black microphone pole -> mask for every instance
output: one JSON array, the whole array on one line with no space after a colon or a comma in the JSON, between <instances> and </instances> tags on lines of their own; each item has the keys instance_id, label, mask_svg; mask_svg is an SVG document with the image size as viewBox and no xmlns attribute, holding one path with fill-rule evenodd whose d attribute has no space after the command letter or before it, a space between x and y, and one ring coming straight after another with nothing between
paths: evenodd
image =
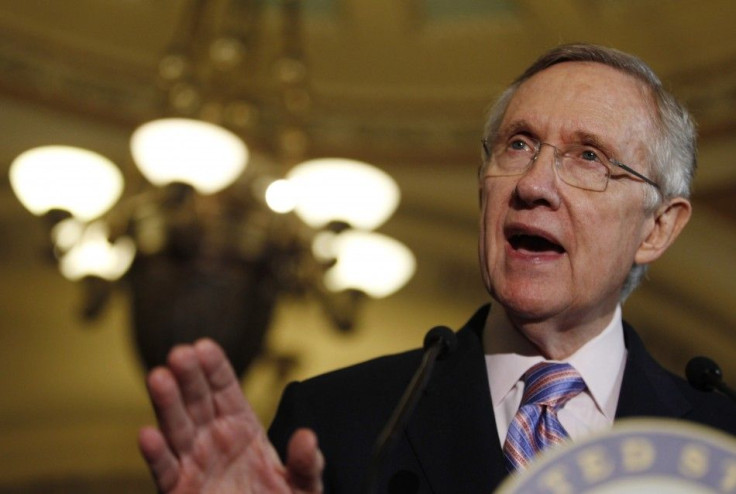
<instances>
[{"instance_id":1,"label":"black microphone pole","mask_svg":"<svg viewBox=\"0 0 736 494\"><path fill-rule=\"evenodd\" d=\"M695 388L702 391L711 391L716 389L721 392L732 400L736 402L736 392L725 384L722 379L722 371L716 362L706 357L700 356L692 358L687 364L686 369L686 377L690 384Z\"/></svg>"},{"instance_id":2,"label":"black microphone pole","mask_svg":"<svg viewBox=\"0 0 736 494\"><path fill-rule=\"evenodd\" d=\"M379 435L373 451L366 479L367 479L365 493L372 494L376 491L377 484L383 462L398 435L403 429L426 387L432 372L436 360L441 359L453 352L457 346L457 341L455 333L447 327L438 326L431 329L424 338L424 351L421 362L390 418Z\"/></svg>"}]
</instances>

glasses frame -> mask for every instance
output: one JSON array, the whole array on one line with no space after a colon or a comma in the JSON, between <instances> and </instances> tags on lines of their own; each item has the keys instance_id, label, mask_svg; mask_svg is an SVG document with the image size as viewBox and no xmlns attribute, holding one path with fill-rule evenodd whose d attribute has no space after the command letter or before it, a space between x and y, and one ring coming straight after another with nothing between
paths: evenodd
<instances>
[{"instance_id":1,"label":"glasses frame","mask_svg":"<svg viewBox=\"0 0 736 494\"><path fill-rule=\"evenodd\" d=\"M606 156L607 161L619 168L645 182L660 191L660 187L657 183L623 163L619 161ZM537 144L536 149L525 170L519 173L518 175L525 173L529 166L537 160L541 152L542 146L547 145L554 149L555 153L555 164L559 167L560 154L559 150L555 145L541 141L533 140ZM486 137L481 140L486 160L490 160L492 156L491 145ZM605 191L610 180L611 170L609 166L609 172L605 186L600 192ZM598 191L594 189L587 189L578 185L568 184L574 187L586 190Z\"/></svg>"}]
</instances>

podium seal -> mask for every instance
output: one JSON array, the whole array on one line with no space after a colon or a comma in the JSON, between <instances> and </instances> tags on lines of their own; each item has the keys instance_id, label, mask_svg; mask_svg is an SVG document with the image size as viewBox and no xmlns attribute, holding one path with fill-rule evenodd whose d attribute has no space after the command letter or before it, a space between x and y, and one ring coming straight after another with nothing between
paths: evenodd
<instances>
[{"instance_id":1,"label":"podium seal","mask_svg":"<svg viewBox=\"0 0 736 494\"><path fill-rule=\"evenodd\" d=\"M546 494L611 494L615 493L638 494L685 494L736 493L736 438L718 430L689 422L669 419L631 419L618 422L606 433L564 445L539 456L526 471L509 477L495 493L500 494L519 494L523 493Z\"/></svg>"}]
</instances>

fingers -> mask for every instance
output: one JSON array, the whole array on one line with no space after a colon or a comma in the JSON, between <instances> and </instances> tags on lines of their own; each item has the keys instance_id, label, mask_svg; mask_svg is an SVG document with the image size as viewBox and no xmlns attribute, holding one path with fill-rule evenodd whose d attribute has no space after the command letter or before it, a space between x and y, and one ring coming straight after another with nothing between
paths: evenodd
<instances>
[{"instance_id":1,"label":"fingers","mask_svg":"<svg viewBox=\"0 0 736 494\"><path fill-rule=\"evenodd\" d=\"M230 363L221 347L211 340L203 339L196 342L194 347L209 387L216 417L221 418L236 419L234 420L221 420L216 433L219 440L218 444L223 448L232 441L227 437L242 432L246 435L242 438L244 442L265 432L257 416L243 394L240 383ZM231 427L237 427L237 431Z\"/></svg>"},{"instance_id":2,"label":"fingers","mask_svg":"<svg viewBox=\"0 0 736 494\"><path fill-rule=\"evenodd\" d=\"M179 345L170 352L167 367L159 367L150 373L147 381L150 394L159 423L159 430L145 427L139 435L140 448L161 490L179 489L181 482L202 480L199 474L228 476L221 481L239 483L250 474L257 473L255 481L270 479L283 486L285 471L292 470L296 493L319 493L324 462L317 446L316 438L310 430L297 433L293 442L292 467L285 469L272 446L267 440L265 431L242 393L239 381L223 350L213 340L203 339L191 345ZM200 470L205 464L206 470Z\"/></svg>"},{"instance_id":3,"label":"fingers","mask_svg":"<svg viewBox=\"0 0 736 494\"><path fill-rule=\"evenodd\" d=\"M164 437L159 430L152 427L141 428L138 439L139 448L148 464L151 471L161 492L165 492L170 490L176 485L179 474L179 464L176 458L169 448Z\"/></svg>"},{"instance_id":4,"label":"fingers","mask_svg":"<svg viewBox=\"0 0 736 494\"><path fill-rule=\"evenodd\" d=\"M215 411L218 415L236 415L244 412L251 413L250 409L243 395L239 381L223 350L213 340L203 339L196 342L194 346L204 378L208 386Z\"/></svg>"},{"instance_id":5,"label":"fingers","mask_svg":"<svg viewBox=\"0 0 736 494\"><path fill-rule=\"evenodd\" d=\"M168 359L169 367L175 376L184 405L191 419L195 425L200 425L212 420L214 416L214 407L212 397L212 391L202 368L195 348L190 345L179 345L171 351Z\"/></svg>"},{"instance_id":6,"label":"fingers","mask_svg":"<svg viewBox=\"0 0 736 494\"><path fill-rule=\"evenodd\" d=\"M291 437L288 446L286 466L290 483L297 492L308 493L319 493L323 491L322 476L325 464L324 457L319 449L316 435L313 431L306 429L299 429Z\"/></svg>"},{"instance_id":7,"label":"fingers","mask_svg":"<svg viewBox=\"0 0 736 494\"><path fill-rule=\"evenodd\" d=\"M149 391L162 432L176 454L188 451L195 437L197 430L212 424L215 420L229 416L239 416L252 434L259 430L260 423L243 396L239 381L223 350L213 340L203 339L191 345L178 345L169 353L168 366L155 369L149 374L148 381Z\"/></svg>"},{"instance_id":8,"label":"fingers","mask_svg":"<svg viewBox=\"0 0 736 494\"><path fill-rule=\"evenodd\" d=\"M149 374L147 382L149 392L161 431L176 455L188 450L194 438L194 426L183 400L177 380L169 368L156 368Z\"/></svg>"}]
</instances>

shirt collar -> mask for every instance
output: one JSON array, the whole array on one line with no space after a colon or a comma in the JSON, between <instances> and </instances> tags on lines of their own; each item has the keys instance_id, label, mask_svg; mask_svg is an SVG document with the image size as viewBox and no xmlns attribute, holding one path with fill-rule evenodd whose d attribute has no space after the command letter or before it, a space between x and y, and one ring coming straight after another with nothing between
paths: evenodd
<instances>
[{"instance_id":1,"label":"shirt collar","mask_svg":"<svg viewBox=\"0 0 736 494\"><path fill-rule=\"evenodd\" d=\"M599 409L608 419L613 420L618 400L618 394L626 356L620 305L618 305L611 320L604 330L563 361L571 364L578 371L585 382L589 392ZM546 360L531 343L517 330L512 326L501 306L494 303L486 321L483 338L493 403L496 407L512 389L531 366Z\"/></svg>"}]
</instances>

